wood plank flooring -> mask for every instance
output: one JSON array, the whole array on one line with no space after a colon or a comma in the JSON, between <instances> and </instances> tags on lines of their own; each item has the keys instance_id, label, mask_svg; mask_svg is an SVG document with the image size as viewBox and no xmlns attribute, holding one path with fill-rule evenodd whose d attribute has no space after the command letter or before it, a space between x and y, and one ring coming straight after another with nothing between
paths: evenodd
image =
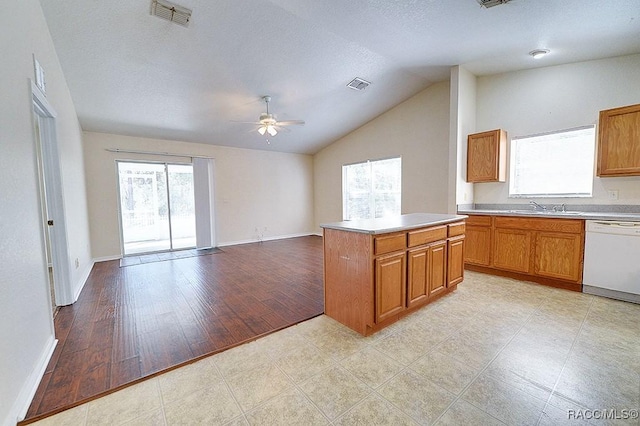
<instances>
[{"instance_id":1,"label":"wood plank flooring","mask_svg":"<svg viewBox=\"0 0 640 426\"><path fill-rule=\"evenodd\" d=\"M212 354L321 314L323 310L322 237L309 236L276 241L225 247L222 253L123 267L119 267L119 260L96 263L77 302L61 308L54 321L56 336L59 342L27 414L26 421L38 419L86 401L165 370L171 369L203 356Z\"/></svg>"}]
</instances>

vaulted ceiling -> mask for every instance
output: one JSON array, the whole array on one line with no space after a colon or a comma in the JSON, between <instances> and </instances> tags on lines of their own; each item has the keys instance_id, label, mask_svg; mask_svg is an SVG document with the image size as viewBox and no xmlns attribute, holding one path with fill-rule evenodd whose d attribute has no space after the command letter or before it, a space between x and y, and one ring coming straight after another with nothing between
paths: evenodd
<instances>
[{"instance_id":1,"label":"vaulted ceiling","mask_svg":"<svg viewBox=\"0 0 640 426\"><path fill-rule=\"evenodd\" d=\"M314 153L432 84L449 78L450 66L462 64L477 76L635 53L640 53L640 0L516 0L491 8L481 8L476 0L176 0L177 4L193 10L190 24L186 28L150 15L151 0L40 0L83 130L286 152ZM265 110L262 95L272 95L270 110L280 120L305 119L305 126L292 126L266 141L252 125L233 121L256 121ZM358 92L345 87L355 76L373 82L366 90ZM528 53L536 48L550 49L549 55L535 61Z\"/></svg>"}]
</instances>

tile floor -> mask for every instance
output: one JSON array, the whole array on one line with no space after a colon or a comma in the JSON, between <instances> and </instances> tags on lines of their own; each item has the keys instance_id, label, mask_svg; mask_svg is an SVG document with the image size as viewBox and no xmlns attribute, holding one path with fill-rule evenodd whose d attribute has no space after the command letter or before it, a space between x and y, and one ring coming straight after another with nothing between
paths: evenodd
<instances>
[{"instance_id":1,"label":"tile floor","mask_svg":"<svg viewBox=\"0 0 640 426\"><path fill-rule=\"evenodd\" d=\"M170 372L38 422L37 425L171 425L175 424L268 425L326 424L341 425L404 425L427 424L450 425L495 425L638 424L638 420L630 418L640 407L640 305L636 305L467 271L466 278L457 291L366 339L324 315ZM603 410L613 410L605 412L620 418L601 421Z\"/></svg>"}]
</instances>

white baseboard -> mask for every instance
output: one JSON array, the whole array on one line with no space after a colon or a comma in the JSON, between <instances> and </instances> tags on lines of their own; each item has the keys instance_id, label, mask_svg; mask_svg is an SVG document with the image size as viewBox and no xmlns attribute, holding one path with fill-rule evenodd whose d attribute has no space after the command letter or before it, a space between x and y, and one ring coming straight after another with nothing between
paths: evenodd
<instances>
[{"instance_id":1,"label":"white baseboard","mask_svg":"<svg viewBox=\"0 0 640 426\"><path fill-rule=\"evenodd\" d=\"M304 232L306 233L301 233L271 237L267 237L260 239L254 239L234 241L221 243L217 243L217 247L222 247L236 245L247 244L252 243L278 240L292 238L301 237L305 236L316 235L316 234L309 232Z\"/></svg>"},{"instance_id":2,"label":"white baseboard","mask_svg":"<svg viewBox=\"0 0 640 426\"><path fill-rule=\"evenodd\" d=\"M118 260L122 259L122 255L116 255L112 256L106 256L94 258L92 259L93 263L101 262L106 261Z\"/></svg>"},{"instance_id":3,"label":"white baseboard","mask_svg":"<svg viewBox=\"0 0 640 426\"><path fill-rule=\"evenodd\" d=\"M77 301L80 294L86 283L94 265L94 261L91 261L86 267L81 277L77 284L75 294L74 292L73 304Z\"/></svg>"},{"instance_id":4,"label":"white baseboard","mask_svg":"<svg viewBox=\"0 0 640 426\"><path fill-rule=\"evenodd\" d=\"M34 397L41 380L45 373L47 367L58 341L52 334L46 344L41 355L31 373L25 382L13 406L11 411L5 419L2 425L13 426L19 421L23 420Z\"/></svg>"}]
</instances>

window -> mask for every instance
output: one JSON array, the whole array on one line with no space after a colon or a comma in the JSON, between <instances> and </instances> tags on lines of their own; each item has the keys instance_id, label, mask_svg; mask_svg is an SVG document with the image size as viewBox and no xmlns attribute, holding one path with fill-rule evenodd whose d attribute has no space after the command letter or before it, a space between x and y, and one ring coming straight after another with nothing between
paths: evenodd
<instances>
[{"instance_id":1,"label":"window","mask_svg":"<svg viewBox=\"0 0 640 426\"><path fill-rule=\"evenodd\" d=\"M343 220L349 220L373 218L400 215L401 211L401 158L395 158L352 164L343 166Z\"/></svg>"},{"instance_id":2,"label":"window","mask_svg":"<svg viewBox=\"0 0 640 426\"><path fill-rule=\"evenodd\" d=\"M587 197L592 195L595 140L595 125L581 128L560 131L546 134L514 138L511 142L511 157L509 193L510 197Z\"/></svg>"}]
</instances>

